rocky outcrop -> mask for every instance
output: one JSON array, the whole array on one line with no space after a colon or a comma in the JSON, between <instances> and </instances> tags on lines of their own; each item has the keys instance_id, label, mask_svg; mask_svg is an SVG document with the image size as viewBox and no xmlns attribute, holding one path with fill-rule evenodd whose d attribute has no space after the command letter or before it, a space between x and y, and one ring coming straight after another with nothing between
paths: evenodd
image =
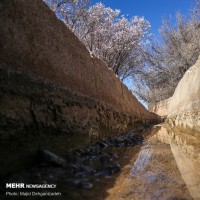
<instances>
[{"instance_id":1,"label":"rocky outcrop","mask_svg":"<svg viewBox=\"0 0 200 200\"><path fill-rule=\"evenodd\" d=\"M167 98L169 99L166 99L162 101L155 103L151 103L148 105L148 109L149 111L157 114L162 117L167 117L169 113L168 108L170 101L171 98Z\"/></svg>"},{"instance_id":2,"label":"rocky outcrop","mask_svg":"<svg viewBox=\"0 0 200 200\"><path fill-rule=\"evenodd\" d=\"M168 121L174 125L181 125L185 127L187 126L191 128L194 128L200 131L200 77L200 58L199 58L194 66L193 66L188 70L180 81L170 101L168 112L169 112Z\"/></svg>"}]
</instances>

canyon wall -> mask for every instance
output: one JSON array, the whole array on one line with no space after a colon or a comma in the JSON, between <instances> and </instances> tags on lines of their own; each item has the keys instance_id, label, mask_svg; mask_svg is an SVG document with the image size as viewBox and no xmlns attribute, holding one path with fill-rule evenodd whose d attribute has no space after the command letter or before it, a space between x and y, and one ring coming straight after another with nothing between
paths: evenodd
<instances>
[{"instance_id":1,"label":"canyon wall","mask_svg":"<svg viewBox=\"0 0 200 200\"><path fill-rule=\"evenodd\" d=\"M145 118L155 117L147 111L137 100L128 89L127 87L122 84L112 71L108 69L106 65L100 60L94 57L91 57L86 48L62 22L56 18L54 12L50 10L46 4L41 0L37 0L33 1L29 0L9 0L1 2L0 13L1 22L0 25L0 32L1 36L0 47L1 52L0 57L1 62L15 69L18 69L30 72L52 81L57 84L64 86L73 91L79 92L83 94L99 100L106 103L119 110L128 113L135 114L138 116Z\"/></svg>"},{"instance_id":2,"label":"canyon wall","mask_svg":"<svg viewBox=\"0 0 200 200\"><path fill-rule=\"evenodd\" d=\"M195 64L187 70L183 77L180 81L171 99L168 110L169 110L168 120L172 127L170 131L172 140L171 143L171 149L176 160L177 165L186 184L190 192L194 199L200 199L200 175L199 171L200 157L199 143L200 139L200 93L200 56Z\"/></svg>"},{"instance_id":3,"label":"canyon wall","mask_svg":"<svg viewBox=\"0 0 200 200\"><path fill-rule=\"evenodd\" d=\"M188 127L193 128L199 131L200 131L200 56L195 65L194 65L186 71L185 75L183 77L176 88L174 93L170 101L169 107L168 110L169 114L168 119L173 125L180 125L184 127Z\"/></svg>"},{"instance_id":4,"label":"canyon wall","mask_svg":"<svg viewBox=\"0 0 200 200\"><path fill-rule=\"evenodd\" d=\"M76 148L95 140L113 135L132 128L140 124L151 124L159 121L159 116L146 110L131 93L102 61L90 55L86 48L78 39L55 15L42 0L1 0L0 5L0 92L1 97L0 104L0 159L1 163L0 170L0 176L6 176L14 170L19 170L23 166L29 166L23 163L31 161L29 158L37 150L41 148L47 148L57 153Z\"/></svg>"},{"instance_id":5,"label":"canyon wall","mask_svg":"<svg viewBox=\"0 0 200 200\"><path fill-rule=\"evenodd\" d=\"M167 98L169 99L166 99L162 101L155 103L151 103L148 105L148 109L149 111L157 114L162 117L167 117L168 113L169 115L168 110L168 108L170 101L171 98Z\"/></svg>"},{"instance_id":6,"label":"canyon wall","mask_svg":"<svg viewBox=\"0 0 200 200\"><path fill-rule=\"evenodd\" d=\"M200 78L200 56L195 65L194 65L187 70L183 77L178 84L172 97L168 99L155 103L151 103L148 108L150 112L154 112L162 117L167 117L169 122L173 125L180 125L180 126L193 128L197 130L200 130Z\"/></svg>"},{"instance_id":7,"label":"canyon wall","mask_svg":"<svg viewBox=\"0 0 200 200\"><path fill-rule=\"evenodd\" d=\"M199 143L200 139L200 78L200 56L195 64L187 70L183 77L178 84L173 95L168 102L168 109L166 109L167 116L167 120L171 126L165 124L161 129L156 135L155 138L162 142L169 143L173 154L180 172L187 186L189 191L194 199L200 199L200 175L199 171L200 157L200 147ZM155 112L162 111L162 109L158 110ZM162 105L161 101L158 105ZM167 128L166 130L165 125ZM159 113L162 114L162 112Z\"/></svg>"},{"instance_id":8,"label":"canyon wall","mask_svg":"<svg viewBox=\"0 0 200 200\"><path fill-rule=\"evenodd\" d=\"M173 95L170 99L165 100L149 106L150 110L160 115L167 115L167 120L171 126L166 124L161 126L160 130L153 138L165 143L170 144L171 150L173 154L177 164L177 166L188 189L194 200L200 198L200 175L199 171L200 157L200 147L199 143L200 139L200 79L200 56L195 65L194 65L188 70L186 72L183 77L178 84Z\"/></svg>"}]
</instances>

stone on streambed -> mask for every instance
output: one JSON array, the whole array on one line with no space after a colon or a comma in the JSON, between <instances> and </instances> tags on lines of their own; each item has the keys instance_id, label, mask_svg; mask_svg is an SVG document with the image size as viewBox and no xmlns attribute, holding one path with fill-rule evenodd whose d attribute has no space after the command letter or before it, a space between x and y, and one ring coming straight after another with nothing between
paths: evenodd
<instances>
[{"instance_id":1,"label":"stone on streambed","mask_svg":"<svg viewBox=\"0 0 200 200\"><path fill-rule=\"evenodd\" d=\"M81 187L85 189L89 189L93 187L93 184L90 182L81 182Z\"/></svg>"},{"instance_id":2,"label":"stone on streambed","mask_svg":"<svg viewBox=\"0 0 200 200\"><path fill-rule=\"evenodd\" d=\"M123 141L125 146L129 146L133 145L133 141L127 138L125 138L124 141Z\"/></svg>"},{"instance_id":3,"label":"stone on streambed","mask_svg":"<svg viewBox=\"0 0 200 200\"><path fill-rule=\"evenodd\" d=\"M75 177L84 177L89 174L94 172L94 169L88 166L85 166L83 165L79 167L74 173Z\"/></svg>"},{"instance_id":4,"label":"stone on streambed","mask_svg":"<svg viewBox=\"0 0 200 200\"><path fill-rule=\"evenodd\" d=\"M98 145L102 148L104 148L108 147L108 144L106 142L102 141L98 141L97 144Z\"/></svg>"},{"instance_id":5,"label":"stone on streambed","mask_svg":"<svg viewBox=\"0 0 200 200\"><path fill-rule=\"evenodd\" d=\"M111 178L113 174L117 173L122 170L121 169L121 168L119 164L115 164L115 165L104 166L104 168L100 170L100 171L95 174L95 176L103 176L105 178Z\"/></svg>"},{"instance_id":6,"label":"stone on streambed","mask_svg":"<svg viewBox=\"0 0 200 200\"><path fill-rule=\"evenodd\" d=\"M61 167L65 165L65 163L66 163L64 159L49 151L49 150L42 149L38 151L38 155L41 162L45 163L51 166Z\"/></svg>"}]
</instances>

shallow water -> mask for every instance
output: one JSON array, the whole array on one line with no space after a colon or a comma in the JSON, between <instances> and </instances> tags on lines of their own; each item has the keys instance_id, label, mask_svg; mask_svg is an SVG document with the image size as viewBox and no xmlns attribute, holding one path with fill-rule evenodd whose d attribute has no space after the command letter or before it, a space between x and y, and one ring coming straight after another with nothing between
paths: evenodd
<instances>
[{"instance_id":1,"label":"shallow water","mask_svg":"<svg viewBox=\"0 0 200 200\"><path fill-rule=\"evenodd\" d=\"M9 181L33 183L53 183L57 184L56 190L63 194L58 199L77 200L145 200L155 200L159 199L164 200L199 199L197 198L192 198L190 189L185 181L187 182L180 169L180 164L182 160L178 160L171 150L172 146L169 137L162 132L157 134L161 127L157 127L140 133L145 139L142 144L132 145L126 145L122 142L123 146L118 145L102 147L98 152L98 156L93 153L87 154L84 149L78 151L79 157L78 162L84 170L71 174L69 166L61 167L55 167L46 165L36 166L27 171L22 172L12 177ZM160 141L154 135L159 135ZM180 147L180 143L180 139L177 139ZM177 146L174 140L173 145ZM104 146L104 142L99 144ZM91 150L91 146L86 148ZM20 197L20 199L25 199L27 198ZM99 158L102 162L99 164ZM37 198L28 198L32 200ZM76 161L73 165L77 165ZM159 142L163 139L164 138L163 142ZM93 160L88 158L95 158Z\"/></svg>"},{"instance_id":2,"label":"shallow water","mask_svg":"<svg viewBox=\"0 0 200 200\"><path fill-rule=\"evenodd\" d=\"M169 145L157 142L155 143L151 142L147 142L140 152L136 160L130 168L128 173L126 177L120 177L125 180L123 180L123 186L118 193L114 193L113 189L110 195L107 199L119 199L135 200L139 199L143 200L164 199L192 199L192 198L184 182L178 169Z\"/></svg>"}]
</instances>

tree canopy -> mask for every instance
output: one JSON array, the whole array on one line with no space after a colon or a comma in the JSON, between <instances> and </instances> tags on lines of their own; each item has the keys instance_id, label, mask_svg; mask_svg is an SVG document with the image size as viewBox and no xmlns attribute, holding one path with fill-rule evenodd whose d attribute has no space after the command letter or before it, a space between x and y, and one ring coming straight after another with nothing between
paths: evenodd
<instances>
[{"instance_id":1,"label":"tree canopy","mask_svg":"<svg viewBox=\"0 0 200 200\"><path fill-rule=\"evenodd\" d=\"M136 66L142 65L144 60L142 56L143 45L148 42L149 35L150 23L142 17L135 16L130 18L128 16L120 15L120 10L113 10L112 8L106 7L101 3L96 3L95 5L89 6L90 5L88 0L69 1L50 0L46 0L46 3L55 11L57 16L64 22L85 45L90 52L90 53L103 60L109 68L113 70L115 74L119 76L123 80L133 74Z\"/></svg>"},{"instance_id":2,"label":"tree canopy","mask_svg":"<svg viewBox=\"0 0 200 200\"><path fill-rule=\"evenodd\" d=\"M143 17L132 16L132 17L121 15L119 10L114 10L100 3L93 5L90 4L89 0L44 0L56 13L57 17L63 21L86 46L90 53L103 60L110 69L123 81L128 77L133 79L134 93L139 98L147 103L160 101L172 96L175 89L178 83L188 68L194 64L200 54L200 0L196 0L189 17L185 17L178 12L176 16L177 21L176 25L168 19L164 19L160 29L161 41L150 35L150 23Z\"/></svg>"}]
</instances>

